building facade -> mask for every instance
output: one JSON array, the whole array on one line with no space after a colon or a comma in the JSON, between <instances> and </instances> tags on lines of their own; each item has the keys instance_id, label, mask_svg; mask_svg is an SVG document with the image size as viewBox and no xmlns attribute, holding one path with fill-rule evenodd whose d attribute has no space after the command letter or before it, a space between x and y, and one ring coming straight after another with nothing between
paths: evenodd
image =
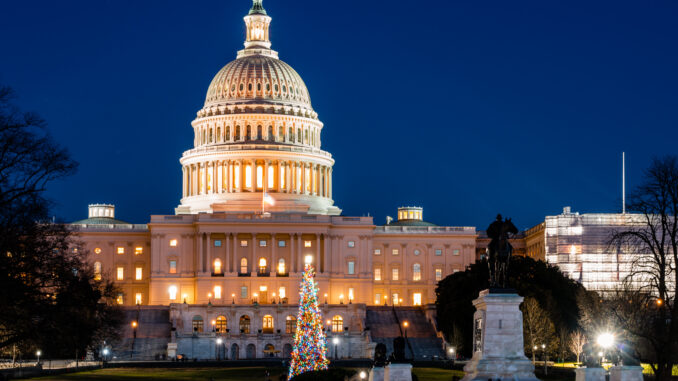
<instances>
[{"instance_id":1,"label":"building facade","mask_svg":"<svg viewBox=\"0 0 678 381\"><path fill-rule=\"evenodd\" d=\"M180 160L183 178L182 197L174 215L152 215L148 224L131 224L116 219L113 205L91 204L89 218L72 223L92 261L98 276L111 276L122 289L117 301L124 306L169 306L173 331L168 354L204 358L242 358L284 354L291 342L290 319L295 316L299 285L305 260L309 257L315 269L321 300L331 333L345 335L345 342L354 344L354 357L360 357L370 341L363 331L366 305L419 306L435 302L435 284L450 273L463 270L475 260L475 227L440 227L424 221L422 208L406 207L398 209L398 219L377 227L371 217L342 216L332 197L332 170L333 156L320 148L323 124L312 107L308 91L301 77L272 50L269 35L270 18L259 0L254 0L252 8L244 18L246 29L245 49L217 73L208 88L205 102L192 124L194 135L193 148L185 151Z\"/></svg>"}]
</instances>

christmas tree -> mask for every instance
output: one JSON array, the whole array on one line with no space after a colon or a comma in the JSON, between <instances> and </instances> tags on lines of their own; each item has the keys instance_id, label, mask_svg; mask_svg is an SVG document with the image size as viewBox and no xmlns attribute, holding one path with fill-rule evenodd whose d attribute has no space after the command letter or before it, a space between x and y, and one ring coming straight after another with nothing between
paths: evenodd
<instances>
[{"instance_id":1,"label":"christmas tree","mask_svg":"<svg viewBox=\"0 0 678 381\"><path fill-rule=\"evenodd\" d=\"M309 260L306 260L305 270L303 276L300 287L300 297L296 329L294 340L294 347L291 356L290 366L288 380L295 376L308 371L321 370L327 369L329 362L326 357L326 340L323 328L323 324L319 309L317 296L318 292L314 278L315 272Z\"/></svg>"}]
</instances>

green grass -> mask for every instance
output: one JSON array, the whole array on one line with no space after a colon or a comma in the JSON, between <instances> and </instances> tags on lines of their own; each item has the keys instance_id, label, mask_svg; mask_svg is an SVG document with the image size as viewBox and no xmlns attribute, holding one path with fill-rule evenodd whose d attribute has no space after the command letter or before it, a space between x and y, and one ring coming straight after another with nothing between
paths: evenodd
<instances>
[{"instance_id":1,"label":"green grass","mask_svg":"<svg viewBox=\"0 0 678 381\"><path fill-rule=\"evenodd\" d=\"M420 381L451 381L453 376L456 376L460 378L464 376L464 372L459 370L452 370L432 368L413 368L413 371L416 375Z\"/></svg>"},{"instance_id":2,"label":"green grass","mask_svg":"<svg viewBox=\"0 0 678 381\"><path fill-rule=\"evenodd\" d=\"M262 367L252 367L250 368L189 368L185 369L147 368L112 368L90 371L66 374L57 376L49 376L32 379L35 380L51 380L55 381L78 380L117 381L169 380L182 380L247 381L266 380L264 373L267 369ZM268 368L271 379L277 381L279 376L285 371L281 368Z\"/></svg>"}]
</instances>

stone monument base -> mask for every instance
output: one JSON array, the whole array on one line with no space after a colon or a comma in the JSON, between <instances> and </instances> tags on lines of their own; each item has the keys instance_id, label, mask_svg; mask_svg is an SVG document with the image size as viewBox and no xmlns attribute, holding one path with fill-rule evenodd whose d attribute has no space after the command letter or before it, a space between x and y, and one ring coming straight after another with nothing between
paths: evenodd
<instances>
[{"instance_id":1,"label":"stone monument base","mask_svg":"<svg viewBox=\"0 0 678 381\"><path fill-rule=\"evenodd\" d=\"M369 375L368 381L385 381L384 379L384 375L385 369L382 367L375 367L370 370Z\"/></svg>"},{"instance_id":2,"label":"stone monument base","mask_svg":"<svg viewBox=\"0 0 678 381\"><path fill-rule=\"evenodd\" d=\"M606 372L604 368L600 367L594 367L590 368L584 367L575 369L576 377L576 381L605 381L606 376Z\"/></svg>"},{"instance_id":3,"label":"stone monument base","mask_svg":"<svg viewBox=\"0 0 678 381\"><path fill-rule=\"evenodd\" d=\"M643 381L643 373L642 375L643 368L640 366L615 366L610 369L610 381Z\"/></svg>"},{"instance_id":4,"label":"stone monument base","mask_svg":"<svg viewBox=\"0 0 678 381\"><path fill-rule=\"evenodd\" d=\"M412 368L412 364L395 363L397 364L390 364L385 367L384 377L384 381L412 381L412 374L411 376Z\"/></svg>"}]
</instances>

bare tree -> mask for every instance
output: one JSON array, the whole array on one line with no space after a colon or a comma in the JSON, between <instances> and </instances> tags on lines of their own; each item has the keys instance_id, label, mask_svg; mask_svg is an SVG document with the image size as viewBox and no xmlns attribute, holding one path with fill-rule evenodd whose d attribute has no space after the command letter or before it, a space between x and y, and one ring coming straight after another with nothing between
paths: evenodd
<instances>
[{"instance_id":1,"label":"bare tree","mask_svg":"<svg viewBox=\"0 0 678 381\"><path fill-rule=\"evenodd\" d=\"M678 213L678 158L673 155L661 158L655 159L645 172L642 184L636 188L629 199L628 209L633 212L623 229L613 234L611 244L616 245L623 251L638 254L622 289L618 292L613 305L613 311L618 323L632 338L645 361L650 363L658 381L670 380L673 365L678 361L678 312L675 296L678 274L675 267L678 262L678 224L676 220Z\"/></svg>"},{"instance_id":2,"label":"bare tree","mask_svg":"<svg viewBox=\"0 0 678 381\"><path fill-rule=\"evenodd\" d=\"M569 346L569 350L576 355L576 362L579 363L580 361L580 357L583 351L583 348L587 340L583 332L579 330L575 332L570 336Z\"/></svg>"},{"instance_id":3,"label":"bare tree","mask_svg":"<svg viewBox=\"0 0 678 381\"><path fill-rule=\"evenodd\" d=\"M537 300L531 297L526 297L523 302L522 306L525 341L525 345L532 354L532 360L535 361L535 346L541 349L541 345L547 343L551 346L555 341L555 328L547 313L541 308Z\"/></svg>"}]
</instances>

